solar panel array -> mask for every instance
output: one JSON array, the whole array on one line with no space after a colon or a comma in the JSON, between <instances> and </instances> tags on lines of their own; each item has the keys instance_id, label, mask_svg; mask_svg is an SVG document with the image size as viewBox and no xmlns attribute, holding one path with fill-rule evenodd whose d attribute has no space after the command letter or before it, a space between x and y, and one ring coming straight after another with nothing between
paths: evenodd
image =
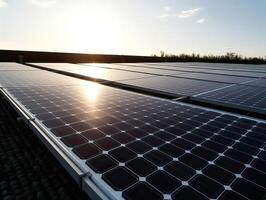
<instances>
[{"instance_id":1,"label":"solar panel array","mask_svg":"<svg viewBox=\"0 0 266 200\"><path fill-rule=\"evenodd\" d=\"M120 81L125 80L138 79L148 77L152 77L153 75L145 73L127 71L111 69L103 68L92 66L88 68L87 66L63 63L64 64L58 63L38 63L36 65L50 69L66 72L70 73L74 75L79 75L91 78L96 80L100 82L101 81Z\"/></svg>"},{"instance_id":2,"label":"solar panel array","mask_svg":"<svg viewBox=\"0 0 266 200\"><path fill-rule=\"evenodd\" d=\"M188 62L184 63L179 62L177 63L173 62L165 63L145 63L145 65L156 66L166 66L181 67L197 69L219 70L236 71L240 71L259 72L264 72L266 71L265 68L266 65L262 65L246 64L238 64L212 63L201 63L197 62L197 63ZM136 65L136 63L132 64L135 65ZM142 65L142 63L139 64ZM127 64L129 63L124 63Z\"/></svg>"},{"instance_id":3,"label":"solar panel array","mask_svg":"<svg viewBox=\"0 0 266 200\"><path fill-rule=\"evenodd\" d=\"M43 130L62 151L83 173L80 179L86 179L89 188L92 183L101 194L110 199L255 199L266 199L266 121L240 115L236 115L164 99L139 94L79 79L50 72L39 70L38 75L31 72L27 75L19 71L0 74L0 82L3 92L22 110L26 113L35 124ZM169 91L174 94L194 95L202 92L206 95L238 86L256 88L245 84L230 84L226 82L207 81L190 78L177 78L166 75L157 75L152 73L152 77L136 78L132 87L139 83L143 88L142 81L146 88ZM117 81L124 84L133 80L120 81L123 77L110 80L102 78L99 74L100 79L107 81ZM105 65L97 68L110 70L115 73L111 67ZM62 65L61 70L68 70L68 65ZM262 104L257 103L254 107L262 105L258 110L265 109ZM132 72L138 74L150 75L145 72ZM129 72L122 68L115 71ZM147 80L156 80L147 85ZM168 80L174 80L171 85Z\"/></svg>"},{"instance_id":4,"label":"solar panel array","mask_svg":"<svg viewBox=\"0 0 266 200\"><path fill-rule=\"evenodd\" d=\"M8 88L7 91L18 101L52 134L57 137L57 142L63 143L69 154L73 154L80 164L85 164L102 186L107 188L115 197L123 197L131 199L139 192L161 198L173 198L183 193L189 196L192 190L194 195L203 198L216 198L232 194L236 195L253 195L246 194L241 185L247 183L256 190L261 191L257 195L258 199L263 198L266 193L263 188L265 175L260 179L250 180L243 175L247 173L247 177L265 172L266 161L262 159L265 153L265 132L266 124L202 109L125 92L93 84L86 87L78 86L43 88L38 87ZM90 96L90 90L94 87L99 87L99 97ZM205 189L206 184L214 186L211 188ZM92 98L100 98L96 100Z\"/></svg>"},{"instance_id":5,"label":"solar panel array","mask_svg":"<svg viewBox=\"0 0 266 200\"><path fill-rule=\"evenodd\" d=\"M198 72L210 74L230 75L248 77L253 77L257 78L261 77L265 77L265 67L262 67L261 70L251 70L233 69L218 69L214 67L203 68L198 66L191 67L187 65L181 66L178 63L177 65L172 63L171 64L159 63L154 63L150 64L144 63L146 64L141 63L137 63L131 64L125 63L124 65L128 66L143 67L155 68L162 69L166 69L172 71L194 72Z\"/></svg>"},{"instance_id":6,"label":"solar panel array","mask_svg":"<svg viewBox=\"0 0 266 200\"><path fill-rule=\"evenodd\" d=\"M265 108L266 102L265 93L266 67L256 65L252 66L238 65L229 65L227 68L225 64L204 64L208 66L204 66L201 62L198 66L194 63L190 64L178 63L139 63L105 64L88 64L78 65L72 64L38 63L38 65L48 69L61 71L81 75L85 77L95 78L95 72L100 81L111 82L131 88L155 93L159 95L167 95L174 98L187 97L195 101L209 103L238 109L250 112L254 112L260 114L265 114ZM106 70L110 73L114 74L121 73L126 74L137 73L138 76L133 75L126 79L127 75L121 75L126 78L116 78L114 75L106 76ZM141 73L144 77L140 77ZM90 71L85 73L86 70Z\"/></svg>"}]
</instances>

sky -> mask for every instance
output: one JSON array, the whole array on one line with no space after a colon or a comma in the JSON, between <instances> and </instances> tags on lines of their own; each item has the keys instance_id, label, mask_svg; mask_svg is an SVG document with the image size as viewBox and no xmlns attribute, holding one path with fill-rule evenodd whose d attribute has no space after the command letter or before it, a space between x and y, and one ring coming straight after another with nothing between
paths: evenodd
<instances>
[{"instance_id":1,"label":"sky","mask_svg":"<svg viewBox=\"0 0 266 200\"><path fill-rule=\"evenodd\" d=\"M266 57L266 0L0 0L0 49L66 52L73 52L130 55L150 55L155 54L159 55L160 51L173 54L189 53L210 54L224 54L228 52L235 52L245 56L253 56Z\"/></svg>"}]
</instances>

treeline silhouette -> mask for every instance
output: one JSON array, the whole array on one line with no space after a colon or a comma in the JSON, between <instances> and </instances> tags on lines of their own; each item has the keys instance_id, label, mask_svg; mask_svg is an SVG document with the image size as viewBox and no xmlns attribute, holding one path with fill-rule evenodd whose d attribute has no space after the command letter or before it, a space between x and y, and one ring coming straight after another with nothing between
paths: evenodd
<instances>
[{"instance_id":1,"label":"treeline silhouette","mask_svg":"<svg viewBox=\"0 0 266 200\"><path fill-rule=\"evenodd\" d=\"M122 55L118 55L96 54L77 53L55 52L51 52L31 51L9 50L0 50L0 62L18 62L22 63L27 62L55 62L78 63L89 63L93 62L102 63L110 63L133 62L158 62L160 59L156 57L150 56L142 56Z\"/></svg>"},{"instance_id":2,"label":"treeline silhouette","mask_svg":"<svg viewBox=\"0 0 266 200\"><path fill-rule=\"evenodd\" d=\"M173 62L202 62L221 63L231 63L250 64L266 64L266 55L265 58L259 57L245 57L237 53L231 52L229 52L224 55L203 55L192 53L194 54L181 54L177 55L173 54L168 54L163 51L161 51L159 56L155 54L151 56L153 56L162 60L160 61Z\"/></svg>"},{"instance_id":3,"label":"treeline silhouette","mask_svg":"<svg viewBox=\"0 0 266 200\"><path fill-rule=\"evenodd\" d=\"M227 53L224 55L211 55L189 54L179 54L181 55L168 54L163 51L161 51L159 55L145 56L118 55L91 54L79 53L48 52L30 51L7 50L0 50L0 62L56 62L81 63L91 62L106 63L137 62L201 62L224 63L229 63L252 64L266 64L266 58L254 57L244 57L236 53Z\"/></svg>"}]
</instances>

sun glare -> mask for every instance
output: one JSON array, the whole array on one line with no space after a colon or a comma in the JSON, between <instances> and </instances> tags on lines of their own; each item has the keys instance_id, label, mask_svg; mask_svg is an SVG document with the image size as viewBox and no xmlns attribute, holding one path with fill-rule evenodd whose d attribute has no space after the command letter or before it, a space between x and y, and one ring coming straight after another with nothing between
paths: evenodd
<instances>
[{"instance_id":1,"label":"sun glare","mask_svg":"<svg viewBox=\"0 0 266 200\"><path fill-rule=\"evenodd\" d=\"M107 76L106 71L105 69L101 68L94 67L90 66L87 67L82 69L75 70L76 73L84 75L89 77L96 78L103 78Z\"/></svg>"},{"instance_id":2,"label":"sun glare","mask_svg":"<svg viewBox=\"0 0 266 200\"><path fill-rule=\"evenodd\" d=\"M64 31L63 35L62 40L67 40L68 42L63 44L68 46L72 51L89 52L97 53L100 52L112 52L120 47L121 47L121 39L122 39L119 22L117 20L114 13L104 8L95 5L88 9L84 9L76 10L66 13L65 20Z\"/></svg>"},{"instance_id":3,"label":"sun glare","mask_svg":"<svg viewBox=\"0 0 266 200\"><path fill-rule=\"evenodd\" d=\"M100 89L99 85L96 83L84 82L83 84L82 82L81 88L82 86L82 90L84 94L85 99L90 103L96 103L99 95Z\"/></svg>"}]
</instances>

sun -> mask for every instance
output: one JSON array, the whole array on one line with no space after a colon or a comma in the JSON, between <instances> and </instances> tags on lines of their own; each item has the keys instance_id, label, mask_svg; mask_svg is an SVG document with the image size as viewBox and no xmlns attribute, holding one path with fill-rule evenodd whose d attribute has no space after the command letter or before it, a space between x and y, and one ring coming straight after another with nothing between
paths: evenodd
<instances>
[{"instance_id":1,"label":"sun","mask_svg":"<svg viewBox=\"0 0 266 200\"><path fill-rule=\"evenodd\" d=\"M103 7L100 7L95 5L87 9L72 10L71 12L67 13L64 22L64 29L61 34L64 41L67 41L63 44L73 51L78 52L84 52L99 53L103 52L110 53L114 52L116 49L120 49L122 44L122 38L123 38L121 29L120 24L115 16L115 14L108 10Z\"/></svg>"}]
</instances>

